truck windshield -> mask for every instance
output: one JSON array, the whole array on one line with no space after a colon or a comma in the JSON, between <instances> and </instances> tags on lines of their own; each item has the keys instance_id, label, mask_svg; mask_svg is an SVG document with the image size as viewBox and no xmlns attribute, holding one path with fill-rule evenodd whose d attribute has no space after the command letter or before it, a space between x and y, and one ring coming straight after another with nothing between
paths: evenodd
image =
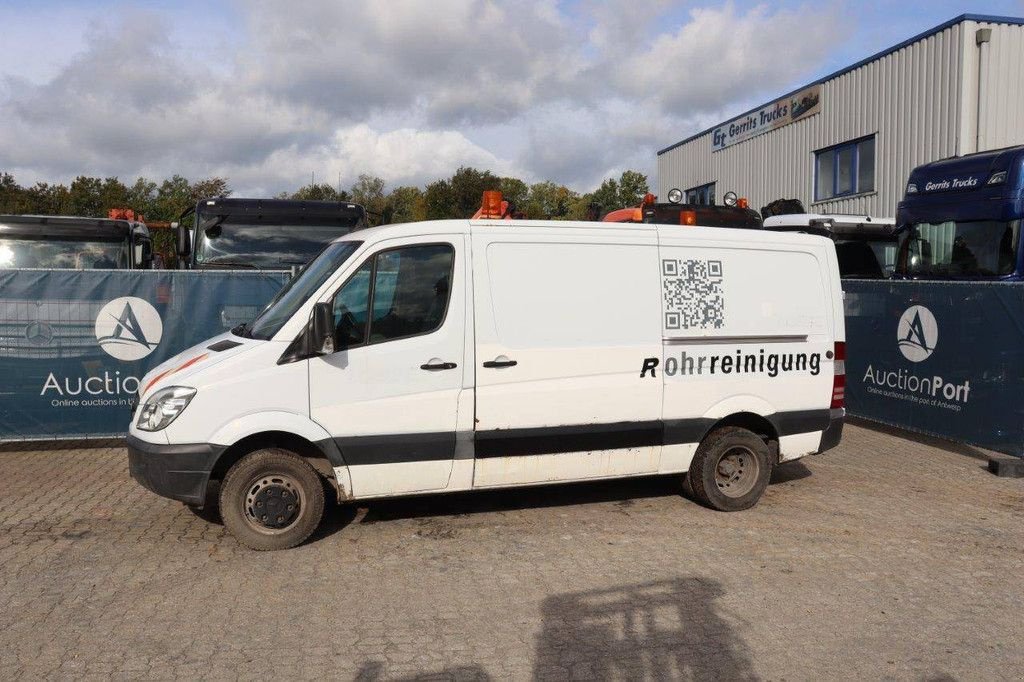
<instances>
[{"instance_id":1,"label":"truck windshield","mask_svg":"<svg viewBox=\"0 0 1024 682\"><path fill-rule=\"evenodd\" d=\"M361 243L344 241L330 244L302 269L296 277L289 281L279 293L251 324L236 329L235 333L247 337L268 340L272 338L306 301L312 295L320 288L357 249Z\"/></svg>"},{"instance_id":2,"label":"truck windshield","mask_svg":"<svg viewBox=\"0 0 1024 682\"><path fill-rule=\"evenodd\" d=\"M1020 230L1020 220L1008 221L950 221L935 223L915 223L905 230L901 237L897 274L914 277L990 277L1012 274L1016 269Z\"/></svg>"},{"instance_id":3,"label":"truck windshield","mask_svg":"<svg viewBox=\"0 0 1024 682\"><path fill-rule=\"evenodd\" d=\"M126 241L111 241L18 237L0 238L0 268L90 269L125 269L128 265L128 250Z\"/></svg>"},{"instance_id":4,"label":"truck windshield","mask_svg":"<svg viewBox=\"0 0 1024 682\"><path fill-rule=\"evenodd\" d=\"M893 240L869 240L836 238L835 245L841 277L878 279L887 278L893 273L895 266L897 243Z\"/></svg>"},{"instance_id":5,"label":"truck windshield","mask_svg":"<svg viewBox=\"0 0 1024 682\"><path fill-rule=\"evenodd\" d=\"M231 216L214 216L201 214L198 219L199 228L196 240L195 257L196 265L209 267L226 266L244 266L287 269L290 265L301 265L307 263L328 243L351 232L358 220L339 221L334 224L298 224L234 222Z\"/></svg>"}]
</instances>

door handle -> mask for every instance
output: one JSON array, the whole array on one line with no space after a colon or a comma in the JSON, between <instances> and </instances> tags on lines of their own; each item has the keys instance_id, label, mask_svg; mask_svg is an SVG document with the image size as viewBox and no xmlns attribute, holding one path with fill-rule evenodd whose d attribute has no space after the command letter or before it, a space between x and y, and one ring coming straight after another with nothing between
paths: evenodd
<instances>
[{"instance_id":1,"label":"door handle","mask_svg":"<svg viewBox=\"0 0 1024 682\"><path fill-rule=\"evenodd\" d=\"M487 361L483 362L483 368L500 368L516 366L518 363L514 360L507 359L503 360L495 360Z\"/></svg>"},{"instance_id":2,"label":"door handle","mask_svg":"<svg viewBox=\"0 0 1024 682\"><path fill-rule=\"evenodd\" d=\"M448 362L437 362L435 363L428 363L420 366L421 370L435 371L455 369L457 367L456 363Z\"/></svg>"}]
</instances>

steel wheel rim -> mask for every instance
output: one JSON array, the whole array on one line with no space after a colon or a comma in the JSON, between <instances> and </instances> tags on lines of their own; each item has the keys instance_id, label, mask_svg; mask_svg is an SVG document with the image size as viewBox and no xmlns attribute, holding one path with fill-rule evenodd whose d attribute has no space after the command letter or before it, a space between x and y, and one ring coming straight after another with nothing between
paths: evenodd
<instances>
[{"instance_id":1,"label":"steel wheel rim","mask_svg":"<svg viewBox=\"0 0 1024 682\"><path fill-rule=\"evenodd\" d=\"M295 526L301 518L306 505L306 497L297 480L288 474L278 473L270 473L252 478L245 490L245 496L242 502L242 514L248 525L259 533L270 535L278 535L286 532Z\"/></svg>"},{"instance_id":2,"label":"steel wheel rim","mask_svg":"<svg viewBox=\"0 0 1024 682\"><path fill-rule=\"evenodd\" d=\"M718 459L715 468L715 485L722 494L731 498L739 498L749 493L755 486L759 477L760 469L759 460L752 450L743 446L734 446L725 451Z\"/></svg>"}]
</instances>

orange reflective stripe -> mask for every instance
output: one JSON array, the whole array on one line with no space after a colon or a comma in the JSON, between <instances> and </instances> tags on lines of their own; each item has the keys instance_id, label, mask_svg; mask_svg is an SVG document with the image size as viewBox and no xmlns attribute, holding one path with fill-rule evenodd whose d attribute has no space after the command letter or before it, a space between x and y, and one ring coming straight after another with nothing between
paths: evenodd
<instances>
[{"instance_id":1,"label":"orange reflective stripe","mask_svg":"<svg viewBox=\"0 0 1024 682\"><path fill-rule=\"evenodd\" d=\"M191 359L177 367L163 372L155 377L148 383L143 391L143 394L147 392L152 386L160 380L166 377L184 369L206 358L209 354L205 353Z\"/></svg>"}]
</instances>

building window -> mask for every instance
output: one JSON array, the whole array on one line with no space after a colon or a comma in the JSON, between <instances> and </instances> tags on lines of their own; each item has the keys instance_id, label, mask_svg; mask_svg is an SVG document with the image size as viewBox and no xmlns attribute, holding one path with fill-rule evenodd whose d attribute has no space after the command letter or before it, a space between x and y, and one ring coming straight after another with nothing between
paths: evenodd
<instances>
[{"instance_id":1,"label":"building window","mask_svg":"<svg viewBox=\"0 0 1024 682\"><path fill-rule=\"evenodd\" d=\"M686 204L705 205L714 205L715 201L715 184L714 182L686 190L684 200Z\"/></svg>"},{"instance_id":2,"label":"building window","mask_svg":"<svg viewBox=\"0 0 1024 682\"><path fill-rule=\"evenodd\" d=\"M815 152L815 201L819 201L872 191L875 187L875 136L870 136Z\"/></svg>"}]
</instances>

